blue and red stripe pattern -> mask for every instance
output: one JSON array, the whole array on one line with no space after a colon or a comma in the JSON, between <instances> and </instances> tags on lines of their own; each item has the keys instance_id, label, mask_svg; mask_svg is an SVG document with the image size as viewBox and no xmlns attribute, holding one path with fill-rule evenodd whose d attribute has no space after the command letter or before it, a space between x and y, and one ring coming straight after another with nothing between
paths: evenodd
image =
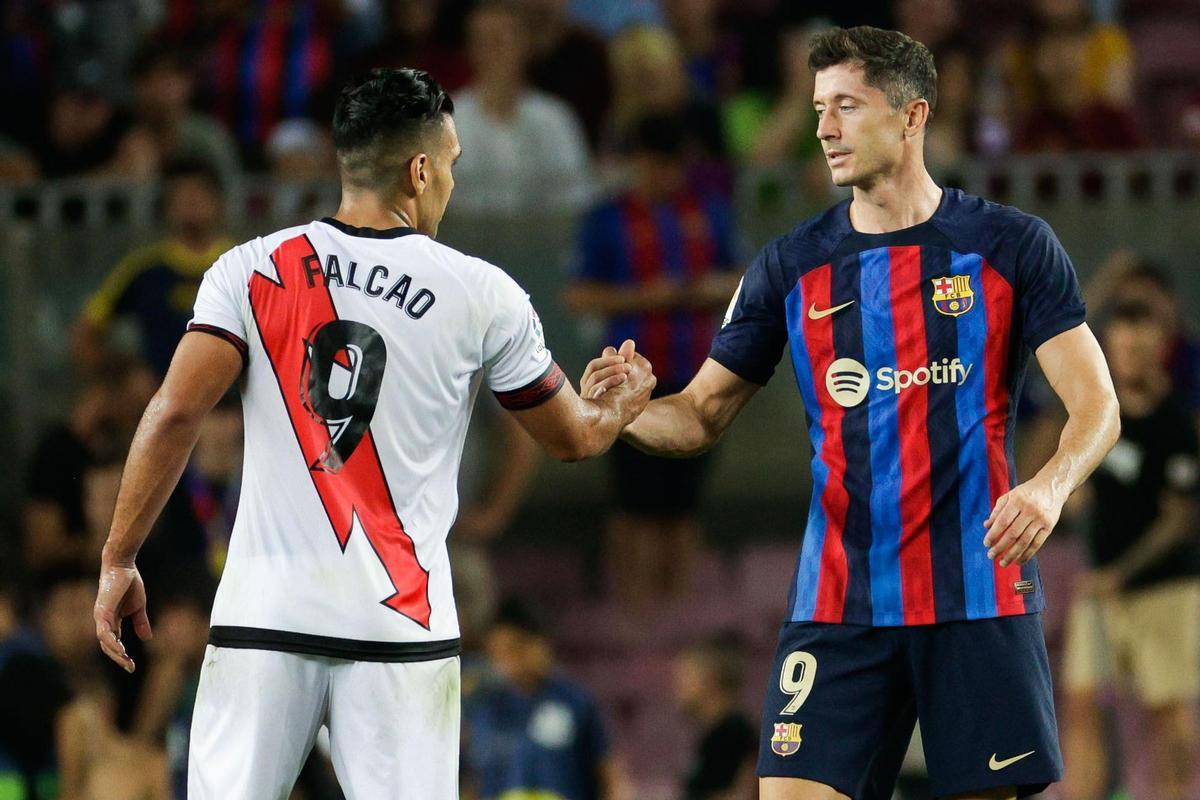
<instances>
[{"instance_id":1,"label":"blue and red stripe pattern","mask_svg":"<svg viewBox=\"0 0 1200 800\"><path fill-rule=\"evenodd\" d=\"M732 268L735 262L731 230L731 211L723 200L683 192L663 202L652 204L631 194L600 205L590 213L581 228L579 247L579 280L619 287L640 288L666 281L680 283L699 280L712 273ZM639 351L653 363L661 391L676 391L687 384L707 355L720 316L710 310L664 309L615 316L608 321L605 343L616 343L631 338L637 342Z\"/></svg>"},{"instance_id":2,"label":"blue and red stripe pattern","mask_svg":"<svg viewBox=\"0 0 1200 800\"><path fill-rule=\"evenodd\" d=\"M747 273L730 321L714 341L710 356L747 380L765 384L786 344L808 420L813 486L800 558L789 595L790 619L881 626L915 625L1031 613L1045 607L1036 561L1004 567L986 557L983 523L999 497L1014 487L1013 444L1015 405L1028 354L1050 338L1084 322L1084 309L1071 263L1044 222L949 189L932 220L902 231L871 236L853 231L845 202L767 247Z\"/></svg>"}]
</instances>

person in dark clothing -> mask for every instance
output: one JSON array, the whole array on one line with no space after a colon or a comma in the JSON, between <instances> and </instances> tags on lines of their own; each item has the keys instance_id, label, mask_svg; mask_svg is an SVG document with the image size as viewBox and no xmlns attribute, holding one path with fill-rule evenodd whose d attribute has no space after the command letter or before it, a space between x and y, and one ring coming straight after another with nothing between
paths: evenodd
<instances>
[{"instance_id":1,"label":"person in dark clothing","mask_svg":"<svg viewBox=\"0 0 1200 800\"><path fill-rule=\"evenodd\" d=\"M1069 797L1090 800L1107 796L1109 774L1104 756L1107 736L1098 697L1104 681L1116 677L1149 710L1158 785L1155 798L1183 800L1190 785L1191 758L1199 733L1191 710L1200 693L1200 530L1200 448L1189 412L1166 368L1170 329L1160 310L1149 305L1125 303L1113 309L1104 339L1121 410L1121 437L1089 481L1090 515L1085 528L1090 565L1069 616L1064 674L1068 700L1064 739Z\"/></svg>"},{"instance_id":2,"label":"person in dark clothing","mask_svg":"<svg viewBox=\"0 0 1200 800\"><path fill-rule=\"evenodd\" d=\"M555 668L552 646L539 615L521 601L510 599L502 602L486 637L485 651L495 679L472 694L464 710L465 732L464 761L481 798L537 797L558 800L613 800L624 796L625 775L610 753L607 733L599 710L589 692Z\"/></svg>"},{"instance_id":3,"label":"person in dark clothing","mask_svg":"<svg viewBox=\"0 0 1200 800\"><path fill-rule=\"evenodd\" d=\"M741 645L734 637L722 635L690 647L681 654L675 663L675 697L680 709L698 726L699 738L683 783L683 797L687 800L747 800L757 797L757 783L754 772L758 741L758 728L737 705L743 684L744 658Z\"/></svg>"}]
</instances>

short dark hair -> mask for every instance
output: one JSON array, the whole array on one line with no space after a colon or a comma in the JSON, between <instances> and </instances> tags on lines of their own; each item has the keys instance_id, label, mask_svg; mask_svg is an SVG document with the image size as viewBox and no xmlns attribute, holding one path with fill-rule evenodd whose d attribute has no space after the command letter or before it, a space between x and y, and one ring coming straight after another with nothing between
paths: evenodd
<instances>
[{"instance_id":1,"label":"short dark hair","mask_svg":"<svg viewBox=\"0 0 1200 800\"><path fill-rule=\"evenodd\" d=\"M211 162L204 158L191 155L180 155L168 159L162 168L162 179L164 187L168 187L180 179L193 178L201 180L217 195L223 195L224 191L223 180L218 170Z\"/></svg>"},{"instance_id":2,"label":"short dark hair","mask_svg":"<svg viewBox=\"0 0 1200 800\"><path fill-rule=\"evenodd\" d=\"M832 66L847 63L861 64L864 70L866 83L884 92L892 109L899 109L904 103L917 99L926 99L932 112L937 102L937 73L932 54L926 46L899 31L886 30L868 26L858 26L850 28L835 28L818 33L813 39L809 59L809 67L814 73Z\"/></svg>"},{"instance_id":3,"label":"short dark hair","mask_svg":"<svg viewBox=\"0 0 1200 800\"><path fill-rule=\"evenodd\" d=\"M132 72L135 79L142 79L162 69L169 70L173 72L191 75L192 71L188 59L188 55L177 47L169 46L159 43L148 43L136 51L132 64Z\"/></svg>"},{"instance_id":4,"label":"short dark hair","mask_svg":"<svg viewBox=\"0 0 1200 800\"><path fill-rule=\"evenodd\" d=\"M412 68L375 68L362 79L352 81L341 90L333 116L333 140L344 179L354 185L376 188L388 182L388 173L400 165L395 162L395 152L415 149L421 136L441 122L443 115L452 115L454 108L452 99L428 72ZM405 163L412 153L404 152Z\"/></svg>"},{"instance_id":5,"label":"short dark hair","mask_svg":"<svg viewBox=\"0 0 1200 800\"><path fill-rule=\"evenodd\" d=\"M547 626L539 610L525 600L516 596L505 598L500 602L489 627L493 629L504 628L515 630L530 636L543 638L547 636Z\"/></svg>"}]
</instances>

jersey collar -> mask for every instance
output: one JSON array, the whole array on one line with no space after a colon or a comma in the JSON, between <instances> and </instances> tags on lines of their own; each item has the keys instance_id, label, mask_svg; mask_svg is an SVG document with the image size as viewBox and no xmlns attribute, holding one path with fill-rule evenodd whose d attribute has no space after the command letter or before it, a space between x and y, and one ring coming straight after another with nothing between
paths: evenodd
<instances>
[{"instance_id":1,"label":"jersey collar","mask_svg":"<svg viewBox=\"0 0 1200 800\"><path fill-rule=\"evenodd\" d=\"M403 226L386 229L362 228L352 226L331 217L321 218L320 221L333 227L348 235L365 238L380 239L390 239L412 234L420 233L415 229L407 226Z\"/></svg>"}]
</instances>

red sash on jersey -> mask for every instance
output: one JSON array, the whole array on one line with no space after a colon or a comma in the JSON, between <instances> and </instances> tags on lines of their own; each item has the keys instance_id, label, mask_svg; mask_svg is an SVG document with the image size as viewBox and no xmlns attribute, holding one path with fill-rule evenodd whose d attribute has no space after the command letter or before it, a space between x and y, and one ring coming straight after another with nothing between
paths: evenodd
<instances>
[{"instance_id":1,"label":"red sash on jersey","mask_svg":"<svg viewBox=\"0 0 1200 800\"><path fill-rule=\"evenodd\" d=\"M255 271L250 282L250 300L258 331L270 361L306 466L343 553L357 518L367 538L384 567L395 591L381 603L429 629L431 612L428 591L428 573L418 561L414 545L398 515L372 434L369 429L344 460L329 457L345 421L330 423L314 411L309 396L310 341L312 332L339 319L321 269L320 260L308 238L302 235L282 243L270 257L278 270L279 283ZM338 358L345 367L346 353Z\"/></svg>"}]
</instances>

